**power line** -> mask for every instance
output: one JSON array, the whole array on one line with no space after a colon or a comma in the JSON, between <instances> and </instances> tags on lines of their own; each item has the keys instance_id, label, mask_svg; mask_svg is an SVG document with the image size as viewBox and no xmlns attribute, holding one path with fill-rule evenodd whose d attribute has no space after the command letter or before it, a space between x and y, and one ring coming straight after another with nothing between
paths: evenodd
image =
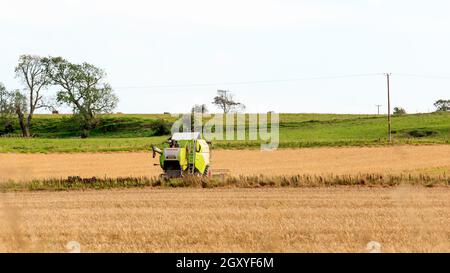
<instances>
[{"instance_id":1,"label":"power line","mask_svg":"<svg viewBox=\"0 0 450 273\"><path fill-rule=\"evenodd\" d=\"M172 84L156 84L144 86L115 86L115 88L124 89L142 89L165 88L176 88L199 87L217 86L230 85L242 85L265 84L275 83L290 82L300 81L315 80L342 79L347 78L367 77L376 76L380 76L384 73L369 73L367 74L353 74L349 75L327 76L308 77L300 78L270 80L250 81L230 82L202 83L175 84L171 85Z\"/></svg>"},{"instance_id":2,"label":"power line","mask_svg":"<svg viewBox=\"0 0 450 273\"><path fill-rule=\"evenodd\" d=\"M418 78L433 79L450 80L450 76L444 76L432 75L414 74L395 73L394 73L393 75L403 77L411 77Z\"/></svg>"},{"instance_id":3,"label":"power line","mask_svg":"<svg viewBox=\"0 0 450 273\"><path fill-rule=\"evenodd\" d=\"M365 74L351 74L347 75L327 76L321 76L307 77L286 79L264 80L246 81L224 82L197 83L173 84L154 84L138 86L115 86L115 88L124 89L144 89L167 88L178 88L201 87L217 86L230 85L245 85L268 84L274 83L293 82L299 81L320 80L342 79L349 78L367 77L376 76L381 76L385 73L367 73ZM425 75L421 74L394 73L392 74L393 76L432 79L450 80L450 76Z\"/></svg>"}]
</instances>

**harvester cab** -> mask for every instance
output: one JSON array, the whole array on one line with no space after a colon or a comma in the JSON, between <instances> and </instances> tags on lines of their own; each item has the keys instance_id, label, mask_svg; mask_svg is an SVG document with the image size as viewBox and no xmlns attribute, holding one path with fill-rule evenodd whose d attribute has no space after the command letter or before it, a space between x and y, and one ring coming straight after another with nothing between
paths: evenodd
<instances>
[{"instance_id":1,"label":"harvester cab","mask_svg":"<svg viewBox=\"0 0 450 273\"><path fill-rule=\"evenodd\" d=\"M160 156L160 165L164 172L164 176L172 178L175 177L180 177L187 174L196 174L209 176L210 172L210 148L207 141L202 138L200 132L184 132L182 133L174 133L163 146L162 149L152 146L153 158L155 158L158 153Z\"/></svg>"}]
</instances>

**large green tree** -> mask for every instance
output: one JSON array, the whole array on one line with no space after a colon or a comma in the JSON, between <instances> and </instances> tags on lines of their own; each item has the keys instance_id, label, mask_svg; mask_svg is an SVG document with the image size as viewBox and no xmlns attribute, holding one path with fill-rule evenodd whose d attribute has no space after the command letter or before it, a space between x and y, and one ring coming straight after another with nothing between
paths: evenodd
<instances>
[{"instance_id":1,"label":"large green tree","mask_svg":"<svg viewBox=\"0 0 450 273\"><path fill-rule=\"evenodd\" d=\"M50 79L47 73L46 64L41 57L32 55L21 55L18 64L15 69L16 76L24 86L23 91L19 94L16 92L13 93L14 101L21 102L16 104L17 108L15 110L19 120L23 136L28 138L30 135L30 129L33 116L37 109L50 107L49 103L46 103L42 93L47 88L50 83ZM25 99L27 106L23 108L23 100Z\"/></svg>"},{"instance_id":2,"label":"large green tree","mask_svg":"<svg viewBox=\"0 0 450 273\"><path fill-rule=\"evenodd\" d=\"M52 83L57 85L61 88L57 93L57 102L67 105L73 109L74 116L79 123L82 130L81 138L88 137L90 131L96 127L98 123L98 115L111 112L116 108L118 101L118 97L114 94L113 90L109 84L105 82L106 74L103 70L91 64L86 63L78 64L74 64L60 57L51 57L45 59L48 74L52 80Z\"/></svg>"}]
</instances>

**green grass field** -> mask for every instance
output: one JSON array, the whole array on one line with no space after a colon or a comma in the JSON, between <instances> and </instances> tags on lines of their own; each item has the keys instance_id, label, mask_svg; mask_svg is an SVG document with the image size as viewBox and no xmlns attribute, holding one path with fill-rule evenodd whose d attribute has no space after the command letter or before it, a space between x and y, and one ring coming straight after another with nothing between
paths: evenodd
<instances>
[{"instance_id":1,"label":"green grass field","mask_svg":"<svg viewBox=\"0 0 450 273\"><path fill-rule=\"evenodd\" d=\"M36 137L29 139L5 137L0 137L0 152L103 152L126 151L148 151L152 144L159 144L169 136L156 136L152 124L159 118L173 123L176 119L169 115L150 114L146 115L127 115L119 114L104 116L98 128L93 131L89 139L79 139L79 134L68 115L36 115L33 121L32 132ZM294 147L350 146L387 145L387 127L386 116L364 115L308 114L280 114L280 148ZM395 144L430 144L434 143L449 144L450 128L450 113L446 113L420 114L399 116L393 117L392 124L393 139ZM214 148L234 149L245 148L260 148L260 141L214 141ZM16 134L20 133L17 129Z\"/></svg>"}]
</instances>

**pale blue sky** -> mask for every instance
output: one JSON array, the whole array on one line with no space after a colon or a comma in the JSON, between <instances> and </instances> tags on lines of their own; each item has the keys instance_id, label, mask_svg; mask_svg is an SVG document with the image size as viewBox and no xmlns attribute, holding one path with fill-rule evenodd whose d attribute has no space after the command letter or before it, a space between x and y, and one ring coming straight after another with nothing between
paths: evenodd
<instances>
[{"instance_id":1,"label":"pale blue sky","mask_svg":"<svg viewBox=\"0 0 450 273\"><path fill-rule=\"evenodd\" d=\"M314 1L284 0L190 0L140 1L74 0L0 1L0 80L10 89L21 87L14 77L13 69L20 54L60 55L74 62L86 61L103 68L120 99L118 111L129 113L183 112L189 110L191 105L197 103L210 103L217 89L229 89L246 105L249 112L264 112L270 110L286 112L376 113L376 104L386 105L386 85L382 72L392 72L392 92L393 106L403 106L410 112L433 110L433 102L439 98L450 99L450 79L407 77L394 74L399 73L450 77L450 1L431 1L376 0L344 1L318 0ZM225 84L231 82L264 81L359 74L381 73L376 76L330 79L314 79L295 81L252 84ZM188 87L184 84L224 83L215 85ZM157 87L166 84L173 87Z\"/></svg>"}]
</instances>

